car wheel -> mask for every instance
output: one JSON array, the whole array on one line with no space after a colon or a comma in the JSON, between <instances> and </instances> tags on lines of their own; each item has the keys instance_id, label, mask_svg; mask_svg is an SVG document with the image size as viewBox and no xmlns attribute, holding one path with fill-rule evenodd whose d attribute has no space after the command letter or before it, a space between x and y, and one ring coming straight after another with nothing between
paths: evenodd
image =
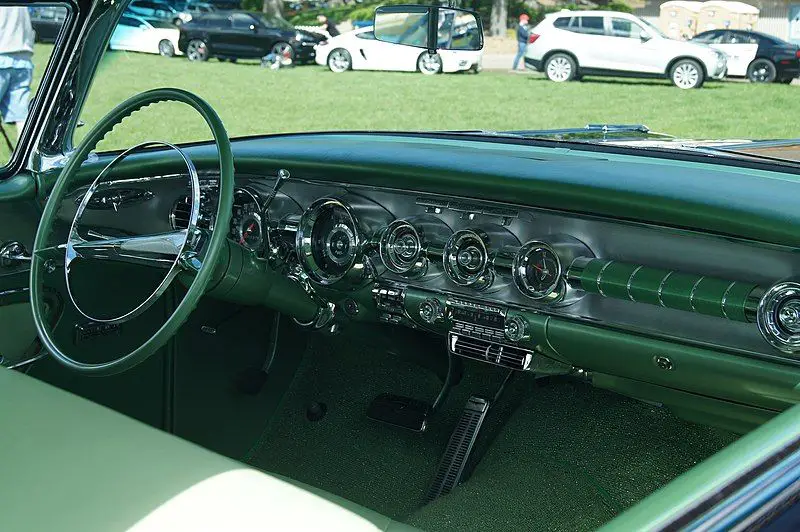
<instances>
[{"instance_id":1,"label":"car wheel","mask_svg":"<svg viewBox=\"0 0 800 532\"><path fill-rule=\"evenodd\" d=\"M182 25L183 22L181 18L176 17L172 22L173 25L178 26Z\"/></svg>"},{"instance_id":2,"label":"car wheel","mask_svg":"<svg viewBox=\"0 0 800 532\"><path fill-rule=\"evenodd\" d=\"M330 52L327 61L328 66L332 72L339 73L349 70L352 66L352 60L351 56L347 50L341 48L337 48Z\"/></svg>"},{"instance_id":3,"label":"car wheel","mask_svg":"<svg viewBox=\"0 0 800 532\"><path fill-rule=\"evenodd\" d=\"M159 42L158 48L160 56L169 57L174 57L175 53L174 45L170 41L165 39Z\"/></svg>"},{"instance_id":4,"label":"car wheel","mask_svg":"<svg viewBox=\"0 0 800 532\"><path fill-rule=\"evenodd\" d=\"M682 59L674 64L670 72L670 78L674 85L681 89L691 89L700 88L704 82L704 73L701 66L697 61L689 59Z\"/></svg>"},{"instance_id":5,"label":"car wheel","mask_svg":"<svg viewBox=\"0 0 800 532\"><path fill-rule=\"evenodd\" d=\"M556 53L549 57L545 64L545 73L548 79L555 82L564 82L573 80L577 75L577 65L574 59L569 55L560 53Z\"/></svg>"},{"instance_id":6,"label":"car wheel","mask_svg":"<svg viewBox=\"0 0 800 532\"><path fill-rule=\"evenodd\" d=\"M786 79L782 79L778 81L779 83L786 84L790 84L792 83L794 78L790 78Z\"/></svg>"},{"instance_id":7,"label":"car wheel","mask_svg":"<svg viewBox=\"0 0 800 532\"><path fill-rule=\"evenodd\" d=\"M474 64L470 69L471 73L477 74L481 72L482 70L482 64L480 60Z\"/></svg>"},{"instance_id":8,"label":"car wheel","mask_svg":"<svg viewBox=\"0 0 800 532\"><path fill-rule=\"evenodd\" d=\"M419 71L426 75L434 75L442 72L442 64L441 57L437 54L432 54L425 52L419 56L417 66Z\"/></svg>"},{"instance_id":9,"label":"car wheel","mask_svg":"<svg viewBox=\"0 0 800 532\"><path fill-rule=\"evenodd\" d=\"M289 43L283 42L277 42L271 49L271 53L276 55L279 59L281 66L289 66L293 64L295 55L294 50Z\"/></svg>"},{"instance_id":10,"label":"car wheel","mask_svg":"<svg viewBox=\"0 0 800 532\"><path fill-rule=\"evenodd\" d=\"M187 58L191 61L207 61L210 56L210 50L204 41L199 39L189 41L186 51Z\"/></svg>"},{"instance_id":11,"label":"car wheel","mask_svg":"<svg viewBox=\"0 0 800 532\"><path fill-rule=\"evenodd\" d=\"M773 62L767 59L757 59L751 63L747 71L747 76L750 81L756 83L770 83L774 81L777 75L777 71Z\"/></svg>"}]
</instances>

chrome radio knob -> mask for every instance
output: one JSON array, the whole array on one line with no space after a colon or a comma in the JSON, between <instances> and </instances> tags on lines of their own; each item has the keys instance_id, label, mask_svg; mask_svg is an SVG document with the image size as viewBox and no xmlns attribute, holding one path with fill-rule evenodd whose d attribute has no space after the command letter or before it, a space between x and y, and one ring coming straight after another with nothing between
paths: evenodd
<instances>
[{"instance_id":1,"label":"chrome radio knob","mask_svg":"<svg viewBox=\"0 0 800 532\"><path fill-rule=\"evenodd\" d=\"M527 323L525 319L519 316L513 316L506 319L504 326L504 335L509 341L516 342L520 341L526 338L527 334Z\"/></svg>"},{"instance_id":2,"label":"chrome radio knob","mask_svg":"<svg viewBox=\"0 0 800 532\"><path fill-rule=\"evenodd\" d=\"M419 304L419 314L421 319L428 324L433 324L440 320L443 316L443 311L441 303L436 298L428 298Z\"/></svg>"},{"instance_id":3,"label":"chrome radio knob","mask_svg":"<svg viewBox=\"0 0 800 532\"><path fill-rule=\"evenodd\" d=\"M778 309L778 321L780 325L790 333L794 334L800 332L800 300L796 299L791 299L785 303Z\"/></svg>"}]
</instances>

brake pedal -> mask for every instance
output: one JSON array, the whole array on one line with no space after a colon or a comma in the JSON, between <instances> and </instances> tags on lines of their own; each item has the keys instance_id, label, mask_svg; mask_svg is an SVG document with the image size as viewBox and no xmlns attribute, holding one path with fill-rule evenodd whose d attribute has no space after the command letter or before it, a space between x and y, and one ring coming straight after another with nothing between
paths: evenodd
<instances>
[{"instance_id":1,"label":"brake pedal","mask_svg":"<svg viewBox=\"0 0 800 532\"><path fill-rule=\"evenodd\" d=\"M408 397L389 394L384 393L376 397L368 407L367 416L371 419L417 432L423 432L427 427L427 419L431 412L431 407L428 403Z\"/></svg>"},{"instance_id":2,"label":"brake pedal","mask_svg":"<svg viewBox=\"0 0 800 532\"><path fill-rule=\"evenodd\" d=\"M472 395L467 402L460 418L451 436L446 449L438 466L434 480L425 497L426 503L433 501L440 496L448 493L459 484L468 459L472 450L478 434L489 408L489 401Z\"/></svg>"}]
</instances>

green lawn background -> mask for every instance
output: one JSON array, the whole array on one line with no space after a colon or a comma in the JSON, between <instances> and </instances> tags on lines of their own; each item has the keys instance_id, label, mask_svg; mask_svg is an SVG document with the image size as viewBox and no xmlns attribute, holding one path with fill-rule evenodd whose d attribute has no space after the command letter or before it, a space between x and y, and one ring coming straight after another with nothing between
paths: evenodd
<instances>
[{"instance_id":1,"label":"green lawn background","mask_svg":"<svg viewBox=\"0 0 800 532\"><path fill-rule=\"evenodd\" d=\"M423 130L472 129L500 130L581 127L589 123L642 123L654 130L689 139L746 138L764 139L800 137L800 87L713 81L700 90L681 91L665 81L598 78L563 84L552 83L537 75L515 75L504 72L426 76L417 73L351 72L336 75L323 67L307 66L269 71L252 62L222 63L215 60L198 64L179 57L170 59L152 55L109 51L104 57L81 116L87 125L76 133L76 141L108 111L128 97L148 89L167 86L187 89L206 99L220 115L232 137L283 132L338 130ZM189 108L177 104L160 104L132 116L101 145L100 149L119 149L142 140L190 141L210 138L204 124ZM40 45L37 50L37 76L41 74L51 47Z\"/></svg>"}]
</instances>

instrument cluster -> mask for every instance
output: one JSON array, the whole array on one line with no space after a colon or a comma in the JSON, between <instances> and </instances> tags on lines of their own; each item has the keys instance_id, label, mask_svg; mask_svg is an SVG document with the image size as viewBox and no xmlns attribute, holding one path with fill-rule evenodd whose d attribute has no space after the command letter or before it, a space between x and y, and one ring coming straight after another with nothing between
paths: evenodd
<instances>
[{"instance_id":1,"label":"instrument cluster","mask_svg":"<svg viewBox=\"0 0 800 532\"><path fill-rule=\"evenodd\" d=\"M506 227L498 223L476 223L455 231L439 217L425 214L396 219L388 210L372 201L350 193L339 196L323 197L312 202L300 219L296 235L296 251L300 264L312 280L324 285L329 285L343 281L362 282L370 278L393 278L399 282L424 281L444 276L449 282L477 293L494 291L512 284L527 298L540 304L567 304L578 295L566 282L566 269L576 257L595 257L588 247L576 239L566 235L546 235L523 243Z\"/></svg>"}]
</instances>

